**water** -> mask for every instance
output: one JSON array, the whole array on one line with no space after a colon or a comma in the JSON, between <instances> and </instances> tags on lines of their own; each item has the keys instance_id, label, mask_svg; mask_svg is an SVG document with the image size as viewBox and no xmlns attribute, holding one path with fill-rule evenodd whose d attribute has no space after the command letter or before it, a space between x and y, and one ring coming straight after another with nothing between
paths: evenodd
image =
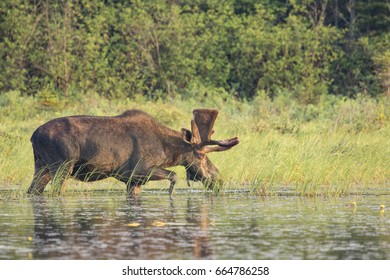
<instances>
[{"instance_id":1,"label":"water","mask_svg":"<svg viewBox=\"0 0 390 280\"><path fill-rule=\"evenodd\" d=\"M307 198L286 196L266 197L257 197L239 193L220 196L206 195L202 193L178 193L172 201L165 193L144 192L138 199L127 199L124 193L92 193L69 195L60 198L42 197L20 199L13 201L0 201L0 259L288 259L390 259L390 196L364 196L340 198ZM384 212L379 209L381 204L389 206ZM349 204L356 201L356 206Z\"/></svg>"}]
</instances>

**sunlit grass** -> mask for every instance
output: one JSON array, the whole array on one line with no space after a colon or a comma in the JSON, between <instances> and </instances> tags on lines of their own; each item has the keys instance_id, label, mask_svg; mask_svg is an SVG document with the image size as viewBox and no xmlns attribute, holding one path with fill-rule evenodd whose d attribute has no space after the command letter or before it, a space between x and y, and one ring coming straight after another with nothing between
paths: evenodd
<instances>
[{"instance_id":1,"label":"sunlit grass","mask_svg":"<svg viewBox=\"0 0 390 280\"><path fill-rule=\"evenodd\" d=\"M94 95L82 97L71 102L58 101L48 104L30 97L20 97L16 91L0 95L0 182L1 198L23 196L31 182L34 170L32 148L29 139L35 129L50 119L62 116L83 114L98 115L117 115L128 109L140 109L148 112L161 122L174 129L179 130L183 127L189 128L193 109L207 107L219 108L220 113L215 125L215 139L222 139L238 136L241 144L226 152L215 153L208 155L221 172L227 190L242 190L256 194L271 195L286 191L301 195L344 195L364 192L369 189L374 189L379 192L390 187L390 112L388 99L377 101L371 99L345 100L334 98L325 99L317 106L310 105L306 107L280 98L273 101L260 98L248 103L218 100L198 102L194 100L180 100L152 102L144 99L134 100L107 100ZM67 194L97 191L127 191L123 183L110 179L94 183L81 183L70 179L67 185ZM152 188L162 193L168 192L169 181L148 182L144 189ZM173 171L177 172L180 179L176 189L187 189L184 169L176 166ZM57 191L53 186L48 186L46 191ZM195 183L194 188L202 189L200 183Z\"/></svg>"},{"instance_id":2,"label":"sunlit grass","mask_svg":"<svg viewBox=\"0 0 390 280\"><path fill-rule=\"evenodd\" d=\"M278 135L272 132L259 135L247 135L241 138L241 144L235 151L222 155L220 159L223 165L225 175L233 181L249 187L256 191L263 193L271 192L286 187L304 195L341 195L359 190L363 187L378 186L389 187L389 148L385 146L389 139L382 135L377 135L375 141L367 135L352 135L340 132L323 134L293 135ZM225 170L226 166L230 170Z\"/></svg>"}]
</instances>

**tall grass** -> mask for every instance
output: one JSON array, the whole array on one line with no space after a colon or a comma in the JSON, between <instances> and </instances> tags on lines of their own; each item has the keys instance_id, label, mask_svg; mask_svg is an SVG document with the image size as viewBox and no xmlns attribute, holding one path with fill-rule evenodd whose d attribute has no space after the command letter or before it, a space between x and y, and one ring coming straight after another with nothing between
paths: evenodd
<instances>
[{"instance_id":1,"label":"tall grass","mask_svg":"<svg viewBox=\"0 0 390 280\"><path fill-rule=\"evenodd\" d=\"M272 101L260 96L250 102L242 102L215 98L199 100L192 99L186 100L152 101L141 98L137 99L109 100L94 95L84 96L74 100L65 101L54 98L45 100L28 97L21 97L17 91L0 94L0 190L4 193L8 190L22 194L26 191L32 179L34 167L30 136L37 127L50 119L61 116L82 114L99 115L116 115L133 108L144 110L169 127L179 130L183 127L189 128L193 108L211 107L219 109L220 113L215 125L215 138L222 139L238 135L241 144L226 152L209 154L214 164L219 168L226 183L226 189L245 190L260 194L277 194L285 191L305 195L340 195L369 191L382 192L390 188L390 108L388 99L375 100L363 97L353 100L343 99L332 96L324 97L318 105L303 106L282 95ZM71 180L68 184L68 189L72 190L82 186L92 190L114 184L115 188L123 183L114 183L110 180L106 182L88 183L81 184ZM177 167L172 169L181 177L177 188L186 188L184 168ZM153 187L163 186L168 189L169 181L147 183Z\"/></svg>"}]
</instances>

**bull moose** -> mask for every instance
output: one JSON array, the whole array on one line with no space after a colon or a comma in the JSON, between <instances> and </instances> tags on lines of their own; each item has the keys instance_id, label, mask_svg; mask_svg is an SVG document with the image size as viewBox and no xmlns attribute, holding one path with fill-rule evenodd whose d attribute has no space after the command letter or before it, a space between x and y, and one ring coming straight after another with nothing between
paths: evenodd
<instances>
[{"instance_id":1,"label":"bull moose","mask_svg":"<svg viewBox=\"0 0 390 280\"><path fill-rule=\"evenodd\" d=\"M133 193L149 180L170 180L169 194L171 195L178 178L176 173L165 168L181 165L185 167L189 186L189 180L196 181L201 181L205 187L212 189L220 185L219 171L207 157L206 153L227 150L240 143L237 137L224 140L211 140L211 136L214 132L212 128L219 112L213 109L195 109L191 121L191 131L184 128L180 131L173 130L159 123L151 115L139 110L129 110L117 116L73 116L54 119L37 128L31 138L33 149L35 168L33 180L28 190L28 194L42 194L46 185L51 181L58 180L59 191L63 191L65 180L69 177L84 181L96 181L109 177L113 177L125 183L129 194Z\"/></svg>"}]
</instances>

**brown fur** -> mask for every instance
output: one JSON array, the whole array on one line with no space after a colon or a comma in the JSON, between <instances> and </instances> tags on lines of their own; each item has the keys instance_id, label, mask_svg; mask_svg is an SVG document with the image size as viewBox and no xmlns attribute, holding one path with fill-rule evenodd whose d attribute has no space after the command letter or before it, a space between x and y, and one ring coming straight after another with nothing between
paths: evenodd
<instances>
[{"instance_id":1,"label":"brown fur","mask_svg":"<svg viewBox=\"0 0 390 280\"><path fill-rule=\"evenodd\" d=\"M184 136L181 132L173 130L157 122L147 113L137 110L129 110L118 116L111 117L79 116L64 117L52 120L41 126L34 132L31 138L34 152L35 172L33 180L27 192L41 194L49 181L57 175L62 185L69 176L82 181L95 181L109 177L113 177L125 183L129 192L151 180L158 180L167 179L171 181L170 190L171 195L177 180L177 174L164 168L181 165L187 169L187 178L193 180L200 180L205 183L206 181L212 185L217 183L218 171L214 165L208 160L201 145L191 143L189 137L193 138L192 132L187 132ZM232 138L231 147L239 143L237 138ZM202 115L202 110L197 110L197 115ZM58 176L59 170L63 174ZM205 109L204 114L209 114Z\"/></svg>"}]
</instances>

